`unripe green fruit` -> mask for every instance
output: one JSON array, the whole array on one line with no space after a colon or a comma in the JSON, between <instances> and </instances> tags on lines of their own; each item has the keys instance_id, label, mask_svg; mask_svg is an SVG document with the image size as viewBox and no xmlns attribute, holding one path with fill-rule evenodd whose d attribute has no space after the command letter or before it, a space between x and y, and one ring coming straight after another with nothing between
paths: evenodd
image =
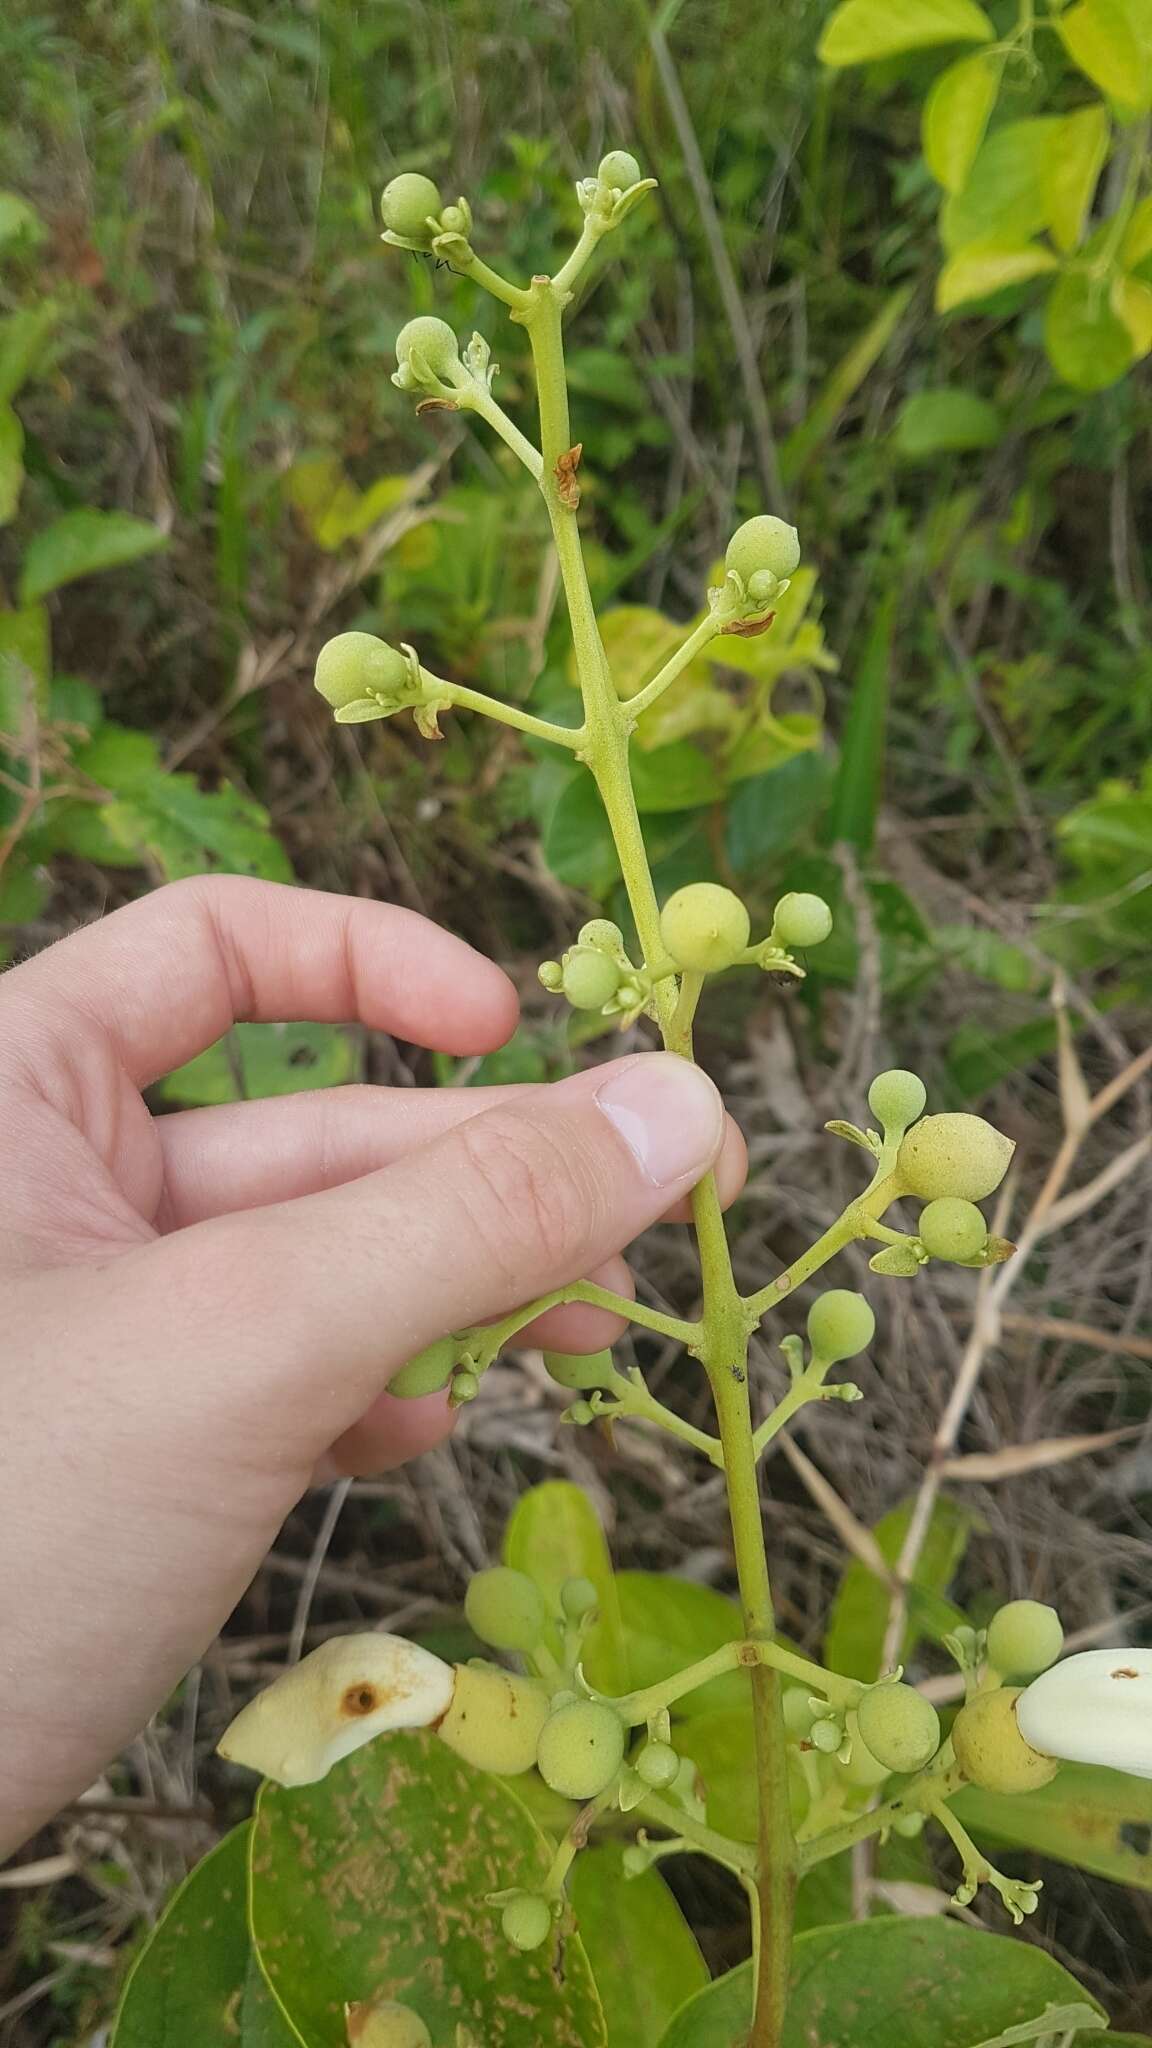
<instances>
[{"instance_id":1,"label":"unripe green fruit","mask_svg":"<svg viewBox=\"0 0 1152 2048\"><path fill-rule=\"evenodd\" d=\"M923 1118L904 1138L897 1154L896 1171L907 1191L930 1203L948 1195L975 1203L992 1194L1003 1179L1015 1149L1015 1144L983 1119L967 1113L947 1113Z\"/></svg>"},{"instance_id":2,"label":"unripe green fruit","mask_svg":"<svg viewBox=\"0 0 1152 2048\"><path fill-rule=\"evenodd\" d=\"M544 1725L538 1742L536 1760L541 1777L555 1791L570 1799L587 1800L602 1792L615 1776L622 1762L625 1744L625 1726L613 1709L599 1702L580 1700L553 1713Z\"/></svg>"},{"instance_id":3,"label":"unripe green fruit","mask_svg":"<svg viewBox=\"0 0 1152 2048\"><path fill-rule=\"evenodd\" d=\"M874 1314L864 1297L850 1290L834 1289L819 1296L810 1309L807 1320L807 1330L814 1360L830 1365L856 1355L867 1347L876 1331Z\"/></svg>"},{"instance_id":4,"label":"unripe green fruit","mask_svg":"<svg viewBox=\"0 0 1152 2048\"><path fill-rule=\"evenodd\" d=\"M619 967L603 952L577 948L572 951L564 964L562 984L564 994L575 1009L590 1011L600 1010L616 992L621 976Z\"/></svg>"},{"instance_id":5,"label":"unripe green fruit","mask_svg":"<svg viewBox=\"0 0 1152 2048\"><path fill-rule=\"evenodd\" d=\"M785 1726L789 1733L805 1739L810 1734L815 1714L810 1704L810 1696L802 1686L790 1686L783 1691L782 1709Z\"/></svg>"},{"instance_id":6,"label":"unripe green fruit","mask_svg":"<svg viewBox=\"0 0 1152 2048\"><path fill-rule=\"evenodd\" d=\"M476 1373L466 1368L458 1370L453 1374L449 1389L450 1405L456 1407L467 1404L478 1397L480 1389L480 1380Z\"/></svg>"},{"instance_id":7,"label":"unripe green fruit","mask_svg":"<svg viewBox=\"0 0 1152 2048\"><path fill-rule=\"evenodd\" d=\"M547 1900L540 1895L522 1892L507 1902L503 1910L501 1925L506 1937L516 1948L526 1952L539 1948L548 1938L553 1922L552 1909Z\"/></svg>"},{"instance_id":8,"label":"unripe green fruit","mask_svg":"<svg viewBox=\"0 0 1152 2048\"><path fill-rule=\"evenodd\" d=\"M435 1342L413 1357L393 1376L388 1386L388 1392L401 1398L415 1398L438 1391L446 1386L453 1372L458 1356L458 1346L453 1338L444 1338Z\"/></svg>"},{"instance_id":9,"label":"unripe green fruit","mask_svg":"<svg viewBox=\"0 0 1152 2048\"><path fill-rule=\"evenodd\" d=\"M856 1717L862 1741L877 1762L893 1772L907 1773L917 1771L930 1761L940 1746L941 1736L939 1717L931 1703L911 1687L898 1682L886 1681L873 1686L863 1695L856 1709Z\"/></svg>"},{"instance_id":10,"label":"unripe green fruit","mask_svg":"<svg viewBox=\"0 0 1152 2048\"><path fill-rule=\"evenodd\" d=\"M662 908L660 924L661 936L665 949L679 968L702 974L719 971L733 964L749 943L750 919L746 907L732 891L712 883L694 883L677 890Z\"/></svg>"},{"instance_id":11,"label":"unripe green fruit","mask_svg":"<svg viewBox=\"0 0 1152 2048\"><path fill-rule=\"evenodd\" d=\"M461 205L452 204L445 207L440 217L440 228L445 233L467 234L470 226L469 215Z\"/></svg>"},{"instance_id":12,"label":"unripe green fruit","mask_svg":"<svg viewBox=\"0 0 1152 2048\"><path fill-rule=\"evenodd\" d=\"M768 570L759 570L748 579L746 590L747 598L754 604L769 605L776 598L780 589L780 580Z\"/></svg>"},{"instance_id":13,"label":"unripe green fruit","mask_svg":"<svg viewBox=\"0 0 1152 2048\"><path fill-rule=\"evenodd\" d=\"M975 1258L983 1248L988 1234L987 1222L981 1211L971 1202L954 1197L943 1197L928 1204L920 1214L917 1233L930 1256L946 1260L962 1261Z\"/></svg>"},{"instance_id":14,"label":"unripe green fruit","mask_svg":"<svg viewBox=\"0 0 1152 2048\"><path fill-rule=\"evenodd\" d=\"M831 933L833 921L831 909L825 901L817 895L800 892L790 892L776 906L773 921L773 936L786 946L809 948L822 943Z\"/></svg>"},{"instance_id":15,"label":"unripe green fruit","mask_svg":"<svg viewBox=\"0 0 1152 2048\"><path fill-rule=\"evenodd\" d=\"M599 918L588 921L578 932L578 944L611 954L619 952L623 946L623 934L619 926L607 919Z\"/></svg>"},{"instance_id":16,"label":"unripe green fruit","mask_svg":"<svg viewBox=\"0 0 1152 2048\"><path fill-rule=\"evenodd\" d=\"M403 654L376 636L362 632L348 632L337 636L320 650L315 669L315 687L333 709L338 710L369 695L388 696L401 689L408 679L408 664Z\"/></svg>"},{"instance_id":17,"label":"unripe green fruit","mask_svg":"<svg viewBox=\"0 0 1152 2048\"><path fill-rule=\"evenodd\" d=\"M1008 1603L994 1614L987 1633L987 1658L997 1673L1031 1679L1055 1664L1063 1648L1064 1632L1057 1610L1034 1600L1023 1599Z\"/></svg>"},{"instance_id":18,"label":"unripe green fruit","mask_svg":"<svg viewBox=\"0 0 1152 2048\"><path fill-rule=\"evenodd\" d=\"M433 374L444 377L459 364L459 349L456 335L447 323L433 316L421 316L407 323L397 336L396 347L397 361L403 365L414 351Z\"/></svg>"},{"instance_id":19,"label":"unripe green fruit","mask_svg":"<svg viewBox=\"0 0 1152 2048\"><path fill-rule=\"evenodd\" d=\"M481 1641L503 1650L530 1652L540 1641L546 1628L546 1610L539 1588L527 1574L505 1566L494 1566L478 1573L470 1580L465 1597L465 1616L470 1626Z\"/></svg>"},{"instance_id":20,"label":"unripe green fruit","mask_svg":"<svg viewBox=\"0 0 1152 2048\"><path fill-rule=\"evenodd\" d=\"M599 1597L594 1583L589 1579L582 1577L573 1577L563 1583L560 1596L562 1609L568 1620L578 1623L596 1609Z\"/></svg>"},{"instance_id":21,"label":"unripe green fruit","mask_svg":"<svg viewBox=\"0 0 1152 2048\"><path fill-rule=\"evenodd\" d=\"M612 189L628 190L641 179L641 171L638 161L631 153L621 150L614 150L605 155L598 168L598 177L600 182Z\"/></svg>"},{"instance_id":22,"label":"unripe green fruit","mask_svg":"<svg viewBox=\"0 0 1152 2048\"><path fill-rule=\"evenodd\" d=\"M1015 1705L1022 1689L1015 1687L977 1695L961 1709L951 1731L957 1761L969 1779L984 1790L1015 1795L1037 1789L1051 1781L1059 1767L1058 1760L1032 1749L1022 1736L1017 1723Z\"/></svg>"},{"instance_id":23,"label":"unripe green fruit","mask_svg":"<svg viewBox=\"0 0 1152 2048\"><path fill-rule=\"evenodd\" d=\"M927 1098L927 1091L921 1078L910 1071L897 1069L884 1072L875 1078L868 1092L868 1105L883 1129L903 1132L923 1114Z\"/></svg>"},{"instance_id":24,"label":"unripe green fruit","mask_svg":"<svg viewBox=\"0 0 1152 2048\"><path fill-rule=\"evenodd\" d=\"M441 212L443 203L438 189L431 179L420 173L401 173L389 182L383 191L380 203L381 215L386 229L409 240L430 239L429 217L437 218Z\"/></svg>"},{"instance_id":25,"label":"unripe green fruit","mask_svg":"<svg viewBox=\"0 0 1152 2048\"><path fill-rule=\"evenodd\" d=\"M469 1664L456 1667L453 1699L436 1732L447 1745L467 1762L493 1775L519 1775L533 1766L539 1737L550 1713L550 1701L543 1687L534 1679L512 1675L491 1665Z\"/></svg>"},{"instance_id":26,"label":"unripe green fruit","mask_svg":"<svg viewBox=\"0 0 1152 2048\"><path fill-rule=\"evenodd\" d=\"M432 2037L420 2016L409 2007L394 2001L387 2000L374 2005L362 2004L349 2005L346 2012L347 2038L351 2048L432 2048Z\"/></svg>"},{"instance_id":27,"label":"unripe green fruit","mask_svg":"<svg viewBox=\"0 0 1152 2048\"><path fill-rule=\"evenodd\" d=\"M584 1391L610 1386L613 1374L612 1355L609 1350L592 1354L572 1356L550 1352L544 1352L544 1363L550 1375L559 1385L573 1390Z\"/></svg>"},{"instance_id":28,"label":"unripe green fruit","mask_svg":"<svg viewBox=\"0 0 1152 2048\"><path fill-rule=\"evenodd\" d=\"M791 576L800 562L800 546L796 529L774 515L759 515L742 524L730 539L725 557L726 569L736 572L746 587L754 574L765 571L782 580Z\"/></svg>"},{"instance_id":29,"label":"unripe green fruit","mask_svg":"<svg viewBox=\"0 0 1152 2048\"><path fill-rule=\"evenodd\" d=\"M674 1783L679 1773L680 1759L672 1747L666 1743L651 1741L644 1745L635 1760L635 1769L646 1785L656 1790L666 1789Z\"/></svg>"},{"instance_id":30,"label":"unripe green fruit","mask_svg":"<svg viewBox=\"0 0 1152 2048\"><path fill-rule=\"evenodd\" d=\"M850 1710L845 1719L845 1729L851 1745L851 1753L848 1763L842 1767L848 1782L862 1789L872 1789L885 1782L891 1774L891 1766L879 1760L868 1747L860 1733L858 1715Z\"/></svg>"},{"instance_id":31,"label":"unripe green fruit","mask_svg":"<svg viewBox=\"0 0 1152 2048\"><path fill-rule=\"evenodd\" d=\"M844 1732L838 1719L822 1717L813 1721L809 1737L813 1747L824 1754L834 1754L843 1744Z\"/></svg>"}]
</instances>

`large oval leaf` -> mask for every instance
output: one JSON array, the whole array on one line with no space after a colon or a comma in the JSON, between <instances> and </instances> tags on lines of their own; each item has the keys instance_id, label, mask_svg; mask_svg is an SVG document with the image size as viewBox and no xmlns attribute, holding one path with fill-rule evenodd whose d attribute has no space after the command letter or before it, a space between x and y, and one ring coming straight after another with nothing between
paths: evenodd
<instances>
[{"instance_id":1,"label":"large oval leaf","mask_svg":"<svg viewBox=\"0 0 1152 2048\"><path fill-rule=\"evenodd\" d=\"M686 2000L708 1984L708 1971L695 1939L666 1883L655 1869L631 1879L624 1874L620 1844L588 1848L576 1859L571 1882L571 1895L580 1933L606 2016L609 2048L657 2048L668 2022Z\"/></svg>"},{"instance_id":2,"label":"large oval leaf","mask_svg":"<svg viewBox=\"0 0 1152 2048\"><path fill-rule=\"evenodd\" d=\"M955 1804L966 1825L977 1833L1051 1857L1120 1883L1152 1892L1152 1782L1100 1767L1065 1765L1050 1784L1035 1792L1011 1798L969 1787Z\"/></svg>"},{"instance_id":3,"label":"large oval leaf","mask_svg":"<svg viewBox=\"0 0 1152 2048\"><path fill-rule=\"evenodd\" d=\"M534 1578L552 1609L558 1609L560 1588L567 1578L586 1577L596 1586L600 1615L585 1644L584 1668L593 1686L607 1693L624 1693L633 1684L608 1547L598 1517L584 1491L568 1481L547 1481L522 1496L509 1519L504 1540L504 1562Z\"/></svg>"},{"instance_id":4,"label":"large oval leaf","mask_svg":"<svg viewBox=\"0 0 1152 2048\"><path fill-rule=\"evenodd\" d=\"M817 1929L796 1940L792 1991L782 2048L905 2048L966 2048L1036 2018L1047 2006L1079 2003L1100 2010L1060 1965L1036 1947L941 1920L881 1919L847 1926ZM668 2028L660 2048L744 2048L750 2016L751 1970L746 1964L688 2002Z\"/></svg>"},{"instance_id":5,"label":"large oval leaf","mask_svg":"<svg viewBox=\"0 0 1152 2048\"><path fill-rule=\"evenodd\" d=\"M938 1639L963 1618L943 1600L965 1550L973 1522L970 1515L943 1496L936 1505L920 1553L909 1595L909 1620L900 1657L906 1663L922 1633ZM890 1604L889 1589L863 1565L855 1561L848 1566L833 1605L824 1646L824 1661L830 1669L871 1684L879 1675ZM895 1564L906 1536L913 1505L908 1501L882 1518L873 1531L886 1562Z\"/></svg>"},{"instance_id":6,"label":"large oval leaf","mask_svg":"<svg viewBox=\"0 0 1152 2048\"><path fill-rule=\"evenodd\" d=\"M825 63L839 67L868 62L905 51L957 41L990 40L995 32L987 14L971 0L843 0L830 16L817 51Z\"/></svg>"},{"instance_id":7,"label":"large oval leaf","mask_svg":"<svg viewBox=\"0 0 1152 2048\"><path fill-rule=\"evenodd\" d=\"M670 1575L628 1570L617 1575L615 1582L632 1686L645 1687L659 1683L729 1643L739 1641L744 1633L739 1607L733 1601L709 1587ZM748 1675L733 1671L680 1698L674 1710L678 1717L700 1715L717 1709L745 1707L748 1697Z\"/></svg>"},{"instance_id":8,"label":"large oval leaf","mask_svg":"<svg viewBox=\"0 0 1152 2048\"><path fill-rule=\"evenodd\" d=\"M289 1791L268 1785L260 1793L251 1844L251 1930L258 1958L278 2001L310 2048L346 2048L344 2005L352 2001L390 1996L414 2007L437 2039L450 2040L458 2021L473 2029L487 2048L522 2048L526 2040L547 2042L550 2048L607 2048L603 2015L583 1946L573 1934L563 1938L559 1955L545 1948L524 1956L510 1947L485 1896L507 1887L538 1885L550 1859L547 1844L521 1804L499 1780L468 1767L431 1734L420 1730L368 1744L317 1785Z\"/></svg>"}]
</instances>

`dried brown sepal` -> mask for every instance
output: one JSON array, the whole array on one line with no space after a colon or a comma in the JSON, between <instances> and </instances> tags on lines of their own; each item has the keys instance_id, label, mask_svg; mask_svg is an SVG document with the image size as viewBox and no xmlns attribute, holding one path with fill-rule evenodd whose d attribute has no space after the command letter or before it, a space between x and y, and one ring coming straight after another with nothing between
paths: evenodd
<instances>
[{"instance_id":1,"label":"dried brown sepal","mask_svg":"<svg viewBox=\"0 0 1152 2048\"><path fill-rule=\"evenodd\" d=\"M759 619L730 622L724 629L727 633L739 637L758 637L770 629L775 620L776 612L769 612Z\"/></svg>"},{"instance_id":2,"label":"dried brown sepal","mask_svg":"<svg viewBox=\"0 0 1152 2048\"><path fill-rule=\"evenodd\" d=\"M433 396L421 400L416 407L417 416L430 412L458 412L461 408L455 400Z\"/></svg>"},{"instance_id":3,"label":"dried brown sepal","mask_svg":"<svg viewBox=\"0 0 1152 2048\"><path fill-rule=\"evenodd\" d=\"M554 472L560 501L566 509L574 511L578 508L581 494L577 480L577 472L582 456L582 443L577 443L558 458Z\"/></svg>"}]
</instances>

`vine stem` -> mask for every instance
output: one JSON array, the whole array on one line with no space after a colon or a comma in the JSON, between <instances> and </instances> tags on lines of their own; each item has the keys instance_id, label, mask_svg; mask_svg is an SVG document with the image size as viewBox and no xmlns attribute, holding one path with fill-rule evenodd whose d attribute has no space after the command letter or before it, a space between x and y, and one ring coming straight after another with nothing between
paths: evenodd
<instances>
[{"instance_id":1,"label":"vine stem","mask_svg":"<svg viewBox=\"0 0 1152 2048\"><path fill-rule=\"evenodd\" d=\"M528 305L513 314L528 330L536 371L543 464L541 480L565 590L585 714L583 757L593 775L609 822L643 953L648 961L662 955L659 910L629 772L630 711L618 698L601 639L582 555L571 483L571 437L561 324L566 284L538 276L531 283ZM708 1173L692 1194L692 1209L701 1259L703 1314L694 1349L707 1370L716 1406L745 1631L751 1641L772 1639L775 1628L761 1514L747 1381L748 1342L752 1323L734 1280L715 1179ZM758 1828L755 1877L754 1946L755 2002L748 2048L780 2048L790 1976L796 1853L790 1814L787 1755L778 1673L764 1665L750 1671L755 1739ZM658 982L654 999L666 1049L691 1060L691 1004L682 1009L676 980Z\"/></svg>"}]
</instances>

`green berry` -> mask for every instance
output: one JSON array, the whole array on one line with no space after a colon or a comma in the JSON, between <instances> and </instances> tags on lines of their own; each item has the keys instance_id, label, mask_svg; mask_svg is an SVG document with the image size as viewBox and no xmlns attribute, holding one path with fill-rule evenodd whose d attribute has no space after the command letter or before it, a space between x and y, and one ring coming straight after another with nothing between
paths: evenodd
<instances>
[{"instance_id":1,"label":"green berry","mask_svg":"<svg viewBox=\"0 0 1152 2048\"><path fill-rule=\"evenodd\" d=\"M796 529L777 517L770 515L759 515L742 524L731 538L725 556L725 568L736 573L747 588L753 575L766 571L781 581L791 576L800 562L800 546Z\"/></svg>"},{"instance_id":2,"label":"green berry","mask_svg":"<svg viewBox=\"0 0 1152 2048\"><path fill-rule=\"evenodd\" d=\"M987 1238L987 1223L981 1211L971 1202L954 1197L942 1197L928 1204L920 1214L917 1233L930 1256L944 1260L963 1261L975 1258L983 1248Z\"/></svg>"},{"instance_id":3,"label":"green berry","mask_svg":"<svg viewBox=\"0 0 1152 2048\"><path fill-rule=\"evenodd\" d=\"M948 1113L923 1118L902 1140L896 1160L896 1171L906 1190L929 1203L948 1195L975 1203L992 1194L1005 1176L1015 1148L1014 1143L981 1118L967 1113Z\"/></svg>"},{"instance_id":4,"label":"green berry","mask_svg":"<svg viewBox=\"0 0 1152 2048\"><path fill-rule=\"evenodd\" d=\"M842 1768L848 1782L862 1789L873 1789L884 1782L891 1774L891 1767L877 1758L864 1741L860 1733L858 1715L850 1710L845 1719L845 1731L850 1743L851 1752L848 1761Z\"/></svg>"},{"instance_id":5,"label":"green berry","mask_svg":"<svg viewBox=\"0 0 1152 2048\"><path fill-rule=\"evenodd\" d=\"M431 179L421 174L412 172L399 174L384 188L380 203L381 215L386 229L411 241L430 241L429 217L436 218L440 215L443 203L438 189Z\"/></svg>"},{"instance_id":6,"label":"green berry","mask_svg":"<svg viewBox=\"0 0 1152 2048\"><path fill-rule=\"evenodd\" d=\"M480 1389L480 1381L478 1375L470 1369L464 1368L456 1371L452 1377L449 1390L450 1406L457 1407L467 1404L478 1397Z\"/></svg>"},{"instance_id":7,"label":"green berry","mask_svg":"<svg viewBox=\"0 0 1152 2048\"><path fill-rule=\"evenodd\" d=\"M544 1363L551 1377L560 1385L573 1390L584 1391L610 1387L613 1374L612 1355L609 1350L585 1355L569 1355L550 1352L544 1352Z\"/></svg>"},{"instance_id":8,"label":"green berry","mask_svg":"<svg viewBox=\"0 0 1152 2048\"><path fill-rule=\"evenodd\" d=\"M563 987L563 969L558 961L546 960L538 967L538 981L550 993L560 993Z\"/></svg>"},{"instance_id":9,"label":"green berry","mask_svg":"<svg viewBox=\"0 0 1152 2048\"><path fill-rule=\"evenodd\" d=\"M619 966L603 952L577 947L569 952L563 965L563 992L575 1010L599 1011L617 991L621 977Z\"/></svg>"},{"instance_id":10,"label":"green berry","mask_svg":"<svg viewBox=\"0 0 1152 2048\"><path fill-rule=\"evenodd\" d=\"M838 1719L825 1717L814 1719L810 1732L809 1738L814 1748L825 1754L833 1754L841 1747L844 1737L844 1731Z\"/></svg>"},{"instance_id":11,"label":"green berry","mask_svg":"<svg viewBox=\"0 0 1152 2048\"><path fill-rule=\"evenodd\" d=\"M893 1772L908 1773L921 1769L937 1753L941 1740L939 1717L931 1703L910 1686L889 1680L871 1687L858 1702L856 1717L861 1739L877 1762Z\"/></svg>"},{"instance_id":12,"label":"green berry","mask_svg":"<svg viewBox=\"0 0 1152 2048\"><path fill-rule=\"evenodd\" d=\"M362 632L348 632L337 636L322 648L316 662L315 687L333 709L337 710L367 697L388 697L404 687L409 675L408 662L403 654L376 636Z\"/></svg>"},{"instance_id":13,"label":"green berry","mask_svg":"<svg viewBox=\"0 0 1152 2048\"><path fill-rule=\"evenodd\" d=\"M667 1789L674 1783L679 1773L680 1759L674 1749L667 1743L651 1741L644 1745L635 1759L635 1769L646 1785L655 1790Z\"/></svg>"},{"instance_id":14,"label":"green berry","mask_svg":"<svg viewBox=\"0 0 1152 2048\"><path fill-rule=\"evenodd\" d=\"M902 1133L923 1114L927 1098L926 1086L917 1075L907 1070L896 1069L884 1072L875 1078L868 1092L868 1105L885 1132Z\"/></svg>"},{"instance_id":15,"label":"green berry","mask_svg":"<svg viewBox=\"0 0 1152 2048\"><path fill-rule=\"evenodd\" d=\"M605 155L598 168L598 181L611 189L628 190L641 179L641 171L638 161L631 153L621 150L614 150Z\"/></svg>"},{"instance_id":16,"label":"green berry","mask_svg":"<svg viewBox=\"0 0 1152 2048\"><path fill-rule=\"evenodd\" d=\"M748 579L746 591L747 597L752 603L767 606L776 598L780 589L780 580L768 570L759 570Z\"/></svg>"},{"instance_id":17,"label":"green berry","mask_svg":"<svg viewBox=\"0 0 1152 2048\"><path fill-rule=\"evenodd\" d=\"M952 1727L952 1739L957 1761L968 1778L983 1789L1008 1794L1024 1793L1049 1783L1059 1768L1057 1760L1031 1748L1021 1735L1016 1716L1016 1704L1022 1688L1007 1688L975 1696L962 1708Z\"/></svg>"},{"instance_id":18,"label":"green berry","mask_svg":"<svg viewBox=\"0 0 1152 2048\"><path fill-rule=\"evenodd\" d=\"M599 1702L580 1700L553 1713L542 1728L537 1749L537 1767L546 1784L565 1797L582 1801L593 1798L607 1787L618 1771L624 1756L625 1731L623 1722L611 1707Z\"/></svg>"},{"instance_id":19,"label":"green berry","mask_svg":"<svg viewBox=\"0 0 1152 2048\"><path fill-rule=\"evenodd\" d=\"M432 2048L432 2036L421 2017L409 2007L391 2000L373 2004L353 2004L346 2008L347 2039L351 2048Z\"/></svg>"},{"instance_id":20,"label":"green berry","mask_svg":"<svg viewBox=\"0 0 1152 2048\"><path fill-rule=\"evenodd\" d=\"M430 372L443 378L459 365L459 349L456 335L447 323L433 316L421 316L407 323L397 336L396 353L398 362L404 365L415 352Z\"/></svg>"},{"instance_id":21,"label":"green berry","mask_svg":"<svg viewBox=\"0 0 1152 2048\"><path fill-rule=\"evenodd\" d=\"M997 1672L1014 1677L1033 1678L1055 1663L1063 1648L1064 1634L1058 1613L1053 1607L1031 1600L1023 1599L1008 1603L994 1615L987 1633L987 1658Z\"/></svg>"},{"instance_id":22,"label":"green berry","mask_svg":"<svg viewBox=\"0 0 1152 2048\"><path fill-rule=\"evenodd\" d=\"M415 1398L438 1391L446 1386L453 1372L459 1353L456 1341L451 1338L444 1338L427 1347L404 1365L389 1382L388 1392L401 1398Z\"/></svg>"},{"instance_id":23,"label":"green berry","mask_svg":"<svg viewBox=\"0 0 1152 2048\"><path fill-rule=\"evenodd\" d=\"M594 1612L598 1604L599 1597L594 1583L585 1577L573 1577L563 1583L560 1594L561 1606L566 1617L571 1622L578 1623Z\"/></svg>"},{"instance_id":24,"label":"green berry","mask_svg":"<svg viewBox=\"0 0 1152 2048\"><path fill-rule=\"evenodd\" d=\"M864 1297L850 1290L834 1289L819 1296L810 1309L807 1320L807 1331L814 1359L825 1365L831 1365L858 1354L871 1342L875 1329L874 1314Z\"/></svg>"},{"instance_id":25,"label":"green berry","mask_svg":"<svg viewBox=\"0 0 1152 2048\"><path fill-rule=\"evenodd\" d=\"M833 918L829 905L818 895L800 892L792 892L784 896L776 906L773 920L772 937L790 947L811 948L825 941L832 930Z\"/></svg>"},{"instance_id":26,"label":"green berry","mask_svg":"<svg viewBox=\"0 0 1152 2048\"><path fill-rule=\"evenodd\" d=\"M599 918L588 921L578 932L578 945L611 954L617 954L623 947L623 934L619 926L607 919Z\"/></svg>"},{"instance_id":27,"label":"green berry","mask_svg":"<svg viewBox=\"0 0 1152 2048\"><path fill-rule=\"evenodd\" d=\"M506 1937L513 1946L525 1952L537 1949L547 1940L553 1924L552 1909L548 1901L540 1895L521 1891L507 1902L502 1913L502 1928Z\"/></svg>"},{"instance_id":28,"label":"green berry","mask_svg":"<svg viewBox=\"0 0 1152 2048\"><path fill-rule=\"evenodd\" d=\"M663 907L660 924L662 942L677 967L697 973L717 972L733 964L749 944L750 920L746 907L732 891L713 883L694 883L677 890Z\"/></svg>"},{"instance_id":29,"label":"green berry","mask_svg":"<svg viewBox=\"0 0 1152 2048\"><path fill-rule=\"evenodd\" d=\"M439 224L442 232L467 235L471 225L470 215L462 205L450 204L444 208L440 216Z\"/></svg>"},{"instance_id":30,"label":"green berry","mask_svg":"<svg viewBox=\"0 0 1152 2048\"><path fill-rule=\"evenodd\" d=\"M546 1627L546 1610L539 1588L527 1574L505 1566L495 1566L478 1572L470 1581L465 1598L465 1614L469 1624L481 1641L502 1650L529 1652L540 1642Z\"/></svg>"}]
</instances>

